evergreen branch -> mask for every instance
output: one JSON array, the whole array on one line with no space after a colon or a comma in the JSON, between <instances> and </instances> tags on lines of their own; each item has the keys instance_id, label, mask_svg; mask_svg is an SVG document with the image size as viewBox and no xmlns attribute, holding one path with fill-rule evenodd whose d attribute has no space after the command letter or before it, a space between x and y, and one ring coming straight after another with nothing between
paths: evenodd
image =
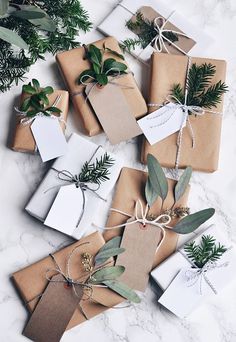
<instances>
[{"instance_id":1,"label":"evergreen branch","mask_svg":"<svg viewBox=\"0 0 236 342\"><path fill-rule=\"evenodd\" d=\"M89 182L97 184L101 184L101 182L108 180L109 180L109 177L108 177L110 173L108 169L113 165L114 165L114 159L112 159L106 152L100 159L96 159L96 162L93 163L85 162L79 175L79 180L82 182Z\"/></svg>"},{"instance_id":2,"label":"evergreen branch","mask_svg":"<svg viewBox=\"0 0 236 342\"><path fill-rule=\"evenodd\" d=\"M188 258L193 262L195 266L199 268L203 268L204 265L209 262L214 262L218 261L221 257L227 250L227 248L219 243L217 245L215 241L215 238L209 235L205 236L206 235L203 235L200 243L197 245L195 241L189 243L184 246L184 250Z\"/></svg>"}]
</instances>

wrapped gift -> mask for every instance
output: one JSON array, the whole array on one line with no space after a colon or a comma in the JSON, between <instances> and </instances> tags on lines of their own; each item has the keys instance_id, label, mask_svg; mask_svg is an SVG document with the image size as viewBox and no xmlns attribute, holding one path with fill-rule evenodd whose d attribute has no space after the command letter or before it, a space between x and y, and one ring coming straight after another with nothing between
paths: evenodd
<instances>
[{"instance_id":1,"label":"wrapped gift","mask_svg":"<svg viewBox=\"0 0 236 342\"><path fill-rule=\"evenodd\" d=\"M123 168L116 186L116 190L112 204L112 208L119 210L121 212L111 211L106 226L111 227L126 223L127 219L126 215L122 214L122 212L130 214L132 216L135 212L135 207L137 200L140 200L144 208L146 204L145 195L145 186L147 179L147 173L139 170L128 168ZM169 187L168 194L162 207L160 198L157 199L155 203L151 206L149 214L151 216L156 217L166 210L171 208L174 204L174 208L181 207L186 207L189 191L189 186L186 191L179 201L175 203L173 191L176 181L168 178L168 183ZM175 251L178 238L178 234L168 229L165 233L161 246L157 249L153 263L153 267L155 267ZM104 236L105 240L108 240L115 236L123 234L124 228L112 229L104 232ZM161 237L159 234L157 229L152 232L153 235L158 235L157 245ZM178 218L174 218L169 225L172 226L176 224Z\"/></svg>"},{"instance_id":2,"label":"wrapped gift","mask_svg":"<svg viewBox=\"0 0 236 342\"><path fill-rule=\"evenodd\" d=\"M100 215L100 212L119 175L121 167L121 161L113 155L105 152L103 148L81 137L76 134L72 134L68 142L68 150L66 154L55 161L36 191L25 208L28 213L41 221L46 225L78 239L89 229L93 229L92 224ZM104 178L94 179L86 178L90 173L91 169L94 169L94 164L97 168L97 174L100 174L99 169L108 168ZM83 178L81 178L81 172L83 172ZM106 160L104 165L104 157ZM101 162L101 165L96 164Z\"/></svg>"},{"instance_id":3,"label":"wrapped gift","mask_svg":"<svg viewBox=\"0 0 236 342\"><path fill-rule=\"evenodd\" d=\"M16 151L23 152L29 152L33 153L38 151L37 145L31 129L34 122L31 117L28 118L21 114L19 109L26 98L29 98L29 94L22 92L22 93L16 115L16 128L12 145L12 149ZM61 90L55 90L47 96L49 101L48 108L54 105L55 101L57 102L56 107L61 111L60 115L56 114L58 117L60 125L64 133L65 130L68 112L69 102L69 95L67 91ZM51 137L51 143L53 146L53 131ZM48 117L44 118L49 122ZM55 141L55 145L58 143Z\"/></svg>"},{"instance_id":4,"label":"wrapped gift","mask_svg":"<svg viewBox=\"0 0 236 342\"><path fill-rule=\"evenodd\" d=\"M234 272L236 261L236 255L235 250L226 236L222 232L222 230L211 225L209 228L204 230L203 232L181 248L151 272L151 276L156 283L164 292L158 301L180 318L186 317L190 313L210 296L216 294L226 286L232 282L234 278ZM201 257L194 258L192 252L193 248L191 246L194 241L195 252L198 245L208 246L208 252L204 255L205 259ZM214 255L218 255L219 259L208 258L213 254L213 248L215 248ZM202 253L198 249L197 254Z\"/></svg>"},{"instance_id":5,"label":"wrapped gift","mask_svg":"<svg viewBox=\"0 0 236 342\"><path fill-rule=\"evenodd\" d=\"M148 0L147 1L139 0L132 1L126 0L122 0L103 21L98 27L98 29L108 36L115 36L121 44L125 47L127 46L126 42L134 42L140 40L140 44L135 44L134 48L131 46L130 52L144 63L148 63L153 52L157 49L161 52L167 52L177 54L185 54L190 51L194 54L202 53L204 51L208 48L211 42L211 38L201 30L190 23L187 18L167 7L165 3L159 0L158 1ZM137 22L137 16L141 14L141 19L150 24L148 25L154 25L154 34L150 42L144 42L138 38L140 37L139 32L132 29L126 24L132 22ZM175 39L170 40L171 36L169 31L172 31Z\"/></svg>"},{"instance_id":6,"label":"wrapped gift","mask_svg":"<svg viewBox=\"0 0 236 342\"><path fill-rule=\"evenodd\" d=\"M81 84L79 80L82 72L91 68L91 64L86 57L86 47L83 47L60 53L56 57L60 70L68 88L75 109L82 119L86 132L91 136L95 135L101 132L103 127L111 142L116 143L120 141L128 139L141 134L141 130L137 124L135 118L139 118L145 115L147 111L146 104L131 72L126 73L110 79L108 84L102 87L95 86L88 90L89 85ZM119 62L126 63L120 56L121 52L118 43L114 37L109 37L93 43L97 48L102 49L106 48L103 57L104 59L112 58ZM109 50L115 51L115 53L110 52Z\"/></svg>"},{"instance_id":7,"label":"wrapped gift","mask_svg":"<svg viewBox=\"0 0 236 342\"><path fill-rule=\"evenodd\" d=\"M77 295L73 292L72 286L67 285L65 281L70 275L69 280L72 284L72 279L78 279L82 284L88 276L86 272L87 263L89 255L93 258L104 245L105 242L100 233L96 232L65 248L19 271L15 272L12 276L14 282L29 311L32 315L23 333L30 338L38 341L55 340L48 337L63 333L63 329L69 329L84 322L89 319L122 302L124 298L106 287L94 287L90 297L84 288L82 300L76 297L80 296L79 289L79 284L73 286ZM63 282L63 278L58 282L56 277L62 274L66 275ZM53 287L53 292L49 293L51 287ZM68 273L68 261L69 263L69 276ZM56 341L60 340L59 336Z\"/></svg>"},{"instance_id":8,"label":"wrapped gift","mask_svg":"<svg viewBox=\"0 0 236 342\"><path fill-rule=\"evenodd\" d=\"M145 117L146 121L142 121L143 130L148 138L150 142L144 139L141 155L142 162L146 164L147 156L150 152L158 159L162 166L169 168L184 168L191 165L194 170L209 172L217 171L218 165L221 131L223 104L223 96L220 96L214 106L189 106L186 110L184 100L176 102L176 95L173 97L173 88L178 84L179 89L182 88L181 95L184 98L186 94L186 75L193 77L193 67L198 67L207 68L210 73L206 83L209 87L218 84L219 88L225 93L226 87L224 83L226 72L226 62L221 60L172 55L153 53L152 58L152 68L150 85L149 110L151 114ZM195 104L198 99L201 100L201 95L200 93L194 98ZM179 90L175 87L175 93ZM164 105L167 101L168 105Z\"/></svg>"}]
</instances>

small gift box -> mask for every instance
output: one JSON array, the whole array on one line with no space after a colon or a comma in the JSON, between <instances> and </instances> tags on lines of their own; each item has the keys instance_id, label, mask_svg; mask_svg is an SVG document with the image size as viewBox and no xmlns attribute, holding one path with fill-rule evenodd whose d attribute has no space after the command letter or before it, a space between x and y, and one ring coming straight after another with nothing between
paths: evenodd
<instances>
[{"instance_id":1,"label":"small gift box","mask_svg":"<svg viewBox=\"0 0 236 342\"><path fill-rule=\"evenodd\" d=\"M132 138L142 133L135 119L143 116L147 113L147 109L145 101L139 89L131 72L128 70L117 41L112 37L108 37L87 46L60 53L56 57L58 64L71 96L76 112L78 112L83 122L86 132L91 136L95 135L104 130L110 141L114 144Z\"/></svg>"},{"instance_id":2,"label":"small gift box","mask_svg":"<svg viewBox=\"0 0 236 342\"><path fill-rule=\"evenodd\" d=\"M132 1L124 0L120 2L98 27L103 33L109 36L115 36L124 48L125 48L144 63L148 63L153 51L163 52L177 54L186 54L190 51L194 54L200 53L210 46L211 38L201 30L190 23L187 18L167 7L166 4L159 0L158 1L148 0L147 1L139 0Z\"/></svg>"},{"instance_id":3,"label":"small gift box","mask_svg":"<svg viewBox=\"0 0 236 342\"><path fill-rule=\"evenodd\" d=\"M226 62L222 60L211 59L153 53L152 58L152 68L150 86L149 109L150 114L139 122L149 142L145 139L142 146L141 159L143 163L146 163L148 154L151 153L158 159L162 166L169 168L184 168L191 165L194 170L209 172L217 171L218 165L223 107L223 94L227 89L225 84L226 68Z\"/></svg>"},{"instance_id":4,"label":"small gift box","mask_svg":"<svg viewBox=\"0 0 236 342\"><path fill-rule=\"evenodd\" d=\"M150 273L153 279L164 292L158 301L177 316L181 318L185 317L190 314L193 310L207 299L211 295L217 294L222 289L233 281L236 261L236 253L230 242L223 233L221 229L211 226L181 248L174 254L167 259Z\"/></svg>"},{"instance_id":5,"label":"small gift box","mask_svg":"<svg viewBox=\"0 0 236 342\"><path fill-rule=\"evenodd\" d=\"M65 248L13 274L12 278L29 311L31 316L24 330L23 334L32 340L41 342L46 341L59 341L64 331L69 329L86 321L127 299L137 303L140 301L139 297L130 289L117 280L119 276L125 269L121 266L114 266L113 259L108 256L116 254L113 252L116 245L116 241L105 244L103 237L97 232L96 232ZM116 247L116 252L120 253L123 251ZM105 248L106 256L103 254Z\"/></svg>"},{"instance_id":6,"label":"small gift box","mask_svg":"<svg viewBox=\"0 0 236 342\"><path fill-rule=\"evenodd\" d=\"M12 145L12 149L19 152L29 152L34 153L38 151L41 146L46 149L44 158L44 151L40 149L41 155L44 161L55 158L64 153L66 141L62 134L65 130L68 112L69 100L69 95L67 91L61 90L53 90L52 87L39 88L37 89L31 84L23 86L22 94L20 98L19 106L16 110L16 129ZM33 108L28 103L31 99L36 106L38 104L33 97L38 96L38 95L45 100L45 104L40 100L40 104L45 107L43 110L37 107L38 111ZM47 112L50 108L54 108L57 112ZM40 123L41 127L34 127ZM39 85L37 80L33 80L34 82ZM44 147L44 142L48 146ZM50 145L48 142L50 139Z\"/></svg>"},{"instance_id":7,"label":"small gift box","mask_svg":"<svg viewBox=\"0 0 236 342\"><path fill-rule=\"evenodd\" d=\"M103 205L112 189L119 175L121 167L121 161L113 155L105 152L103 148L81 137L76 134L72 134L68 142L68 150L66 154L55 161L36 191L25 208L28 213L40 220L46 225L78 239L87 231L92 228L92 224L100 215L101 206Z\"/></svg>"}]
</instances>

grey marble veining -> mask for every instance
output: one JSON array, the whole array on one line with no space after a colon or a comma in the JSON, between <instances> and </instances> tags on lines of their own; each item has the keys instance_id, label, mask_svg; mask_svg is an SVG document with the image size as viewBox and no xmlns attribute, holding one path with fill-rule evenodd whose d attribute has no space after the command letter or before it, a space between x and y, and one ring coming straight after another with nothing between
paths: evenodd
<instances>
[{"instance_id":1,"label":"grey marble veining","mask_svg":"<svg viewBox=\"0 0 236 342\"><path fill-rule=\"evenodd\" d=\"M45 172L48 166L42 164L38 156L13 152L7 146L14 116L13 107L20 92L20 86L12 88L11 92L0 94L1 111L0 120L1 133L0 142L0 270L0 342L26 341L21 332L28 316L26 310L9 279L11 273L70 243L72 239L46 227L25 213L23 208ZM227 290L210 300L191 315L189 319L181 320L157 304L156 295L149 287L142 297L142 303L124 308L111 309L105 313L65 333L62 339L63 342L79 341L84 342L172 342L236 342L236 284L232 284ZM236 43L234 37L236 26L236 2L232 0L166 0L166 3L179 11L194 23L200 26L216 39L210 50L202 52L202 56L227 59L228 65L227 80L230 90L226 97L219 170L213 174L194 173L189 203L193 211L209 206L215 207L217 212L213 221L236 243L236 178L235 174L236 152ZM90 139L123 157L127 166L144 169L139 162L138 138L112 147L103 134ZM43 83L52 85L59 88L64 86L53 57L49 56L46 62L40 61L30 69L29 78L36 77ZM117 0L83 0L82 2L91 15L95 27L111 11ZM128 54L127 59L145 96L148 94L148 70ZM74 131L78 133L82 131L77 118L70 114L67 133ZM85 35L81 35L80 39L85 43L99 39L102 35L95 30Z\"/></svg>"}]
</instances>

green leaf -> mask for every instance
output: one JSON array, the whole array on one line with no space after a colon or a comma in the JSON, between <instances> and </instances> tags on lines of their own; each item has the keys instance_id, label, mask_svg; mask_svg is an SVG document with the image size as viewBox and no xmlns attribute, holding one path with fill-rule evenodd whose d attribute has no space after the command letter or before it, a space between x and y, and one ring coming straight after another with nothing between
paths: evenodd
<instances>
[{"instance_id":1,"label":"green leaf","mask_svg":"<svg viewBox=\"0 0 236 342\"><path fill-rule=\"evenodd\" d=\"M53 93L54 91L53 87L49 86L48 86L42 89L42 91L43 93L48 94L48 95Z\"/></svg>"},{"instance_id":2,"label":"green leaf","mask_svg":"<svg viewBox=\"0 0 236 342\"><path fill-rule=\"evenodd\" d=\"M78 82L80 85L81 81L81 77L82 79L82 81L85 82L90 78L95 78L95 72L93 70L89 69L85 70L80 74L80 76L78 78Z\"/></svg>"},{"instance_id":3,"label":"green leaf","mask_svg":"<svg viewBox=\"0 0 236 342\"><path fill-rule=\"evenodd\" d=\"M15 32L9 29L0 26L0 39L1 39L11 44L23 49L28 49L28 46L24 40Z\"/></svg>"},{"instance_id":4,"label":"green leaf","mask_svg":"<svg viewBox=\"0 0 236 342\"><path fill-rule=\"evenodd\" d=\"M103 46L105 50L106 50L111 53L111 54L120 58L123 60L125 60L124 56L116 51L113 50L105 46L105 43Z\"/></svg>"},{"instance_id":5,"label":"green leaf","mask_svg":"<svg viewBox=\"0 0 236 342\"><path fill-rule=\"evenodd\" d=\"M20 110L26 112L30 107L30 102L31 98L29 97L25 99L21 105Z\"/></svg>"},{"instance_id":6,"label":"green leaf","mask_svg":"<svg viewBox=\"0 0 236 342\"><path fill-rule=\"evenodd\" d=\"M12 12L11 15L12 16L19 18L28 20L29 19L37 19L45 17L46 13L35 11L22 10L19 10Z\"/></svg>"},{"instance_id":7,"label":"green leaf","mask_svg":"<svg viewBox=\"0 0 236 342\"><path fill-rule=\"evenodd\" d=\"M127 299L132 302L136 303L140 303L141 301L141 300L137 294L133 290L123 283L119 282L115 280L107 280L109 281L104 281L103 284L114 291L119 294L126 299Z\"/></svg>"},{"instance_id":8,"label":"green leaf","mask_svg":"<svg viewBox=\"0 0 236 342\"><path fill-rule=\"evenodd\" d=\"M101 72L101 66L96 65L98 64L93 63L92 67L95 74L100 74Z\"/></svg>"},{"instance_id":9,"label":"green leaf","mask_svg":"<svg viewBox=\"0 0 236 342\"><path fill-rule=\"evenodd\" d=\"M0 16L2 16L6 14L8 9L9 4L9 0L0 0Z\"/></svg>"},{"instance_id":10,"label":"green leaf","mask_svg":"<svg viewBox=\"0 0 236 342\"><path fill-rule=\"evenodd\" d=\"M100 86L101 85L106 85L108 82L108 77L104 74L96 74L96 79Z\"/></svg>"},{"instance_id":11,"label":"green leaf","mask_svg":"<svg viewBox=\"0 0 236 342\"><path fill-rule=\"evenodd\" d=\"M209 219L213 216L215 212L215 208L208 208L187 216L185 217L177 223L173 229L176 233L181 234L187 234L192 232L198 228L198 227Z\"/></svg>"},{"instance_id":12,"label":"green leaf","mask_svg":"<svg viewBox=\"0 0 236 342\"><path fill-rule=\"evenodd\" d=\"M39 99L46 105L49 105L49 100L46 94L42 92L38 94Z\"/></svg>"},{"instance_id":13,"label":"green leaf","mask_svg":"<svg viewBox=\"0 0 236 342\"><path fill-rule=\"evenodd\" d=\"M148 172L151 185L156 194L157 194L162 198L163 202L167 196L168 190L168 183L165 175L159 163L156 158L152 155L148 153L147 160Z\"/></svg>"},{"instance_id":14,"label":"green leaf","mask_svg":"<svg viewBox=\"0 0 236 342\"><path fill-rule=\"evenodd\" d=\"M184 171L176 185L175 188L174 193L175 191L175 201L177 202L182 196L185 192L188 185L190 181L192 173L192 167L187 167Z\"/></svg>"},{"instance_id":15,"label":"green leaf","mask_svg":"<svg viewBox=\"0 0 236 342\"><path fill-rule=\"evenodd\" d=\"M33 11L39 13L44 14L44 17L37 19L28 19L28 21L39 28L39 29L51 32L54 32L56 29L56 25L52 19L47 15L47 13L40 8L35 6L27 5L20 5L20 8L25 11L29 11L31 12Z\"/></svg>"},{"instance_id":16,"label":"green leaf","mask_svg":"<svg viewBox=\"0 0 236 342\"><path fill-rule=\"evenodd\" d=\"M52 112L54 112L60 114L62 112L59 108L55 107L54 108L53 106L48 108L45 110Z\"/></svg>"},{"instance_id":17,"label":"green leaf","mask_svg":"<svg viewBox=\"0 0 236 342\"><path fill-rule=\"evenodd\" d=\"M119 72L123 72L127 69L127 65L123 63L118 62L114 59L112 58L108 58L110 59L105 60L103 67L104 71L105 72L109 75L110 73Z\"/></svg>"},{"instance_id":18,"label":"green leaf","mask_svg":"<svg viewBox=\"0 0 236 342\"><path fill-rule=\"evenodd\" d=\"M90 283L95 284L100 284L105 281L108 280L113 280L117 278L122 274L124 273L125 269L125 267L123 266L117 265L119 266L115 266L105 267L95 272L92 276L90 280Z\"/></svg>"},{"instance_id":19,"label":"green leaf","mask_svg":"<svg viewBox=\"0 0 236 342\"><path fill-rule=\"evenodd\" d=\"M35 94L36 92L35 88L33 87L29 84L27 85L23 85L22 90L24 92L30 94Z\"/></svg>"},{"instance_id":20,"label":"green leaf","mask_svg":"<svg viewBox=\"0 0 236 342\"><path fill-rule=\"evenodd\" d=\"M149 177L148 177L145 188L145 194L146 200L149 206L151 207L155 201L156 201L158 197L158 192L157 194L151 184Z\"/></svg>"},{"instance_id":21,"label":"green leaf","mask_svg":"<svg viewBox=\"0 0 236 342\"><path fill-rule=\"evenodd\" d=\"M38 80L36 79L32 79L32 83L35 89L38 90L40 89L40 84Z\"/></svg>"},{"instance_id":22,"label":"green leaf","mask_svg":"<svg viewBox=\"0 0 236 342\"><path fill-rule=\"evenodd\" d=\"M97 66L101 66L102 62L102 55L100 49L95 46L96 45L90 44L89 49L89 54L91 62L97 64Z\"/></svg>"},{"instance_id":23,"label":"green leaf","mask_svg":"<svg viewBox=\"0 0 236 342\"><path fill-rule=\"evenodd\" d=\"M100 265L107 261L109 258L119 254L125 251L125 249L124 248L120 248L121 238L122 237L118 236L113 238L107 242L105 244L99 251L95 257L95 266Z\"/></svg>"},{"instance_id":24,"label":"green leaf","mask_svg":"<svg viewBox=\"0 0 236 342\"><path fill-rule=\"evenodd\" d=\"M27 117L31 117L35 116L38 112L37 110L32 110L27 112Z\"/></svg>"}]
</instances>

